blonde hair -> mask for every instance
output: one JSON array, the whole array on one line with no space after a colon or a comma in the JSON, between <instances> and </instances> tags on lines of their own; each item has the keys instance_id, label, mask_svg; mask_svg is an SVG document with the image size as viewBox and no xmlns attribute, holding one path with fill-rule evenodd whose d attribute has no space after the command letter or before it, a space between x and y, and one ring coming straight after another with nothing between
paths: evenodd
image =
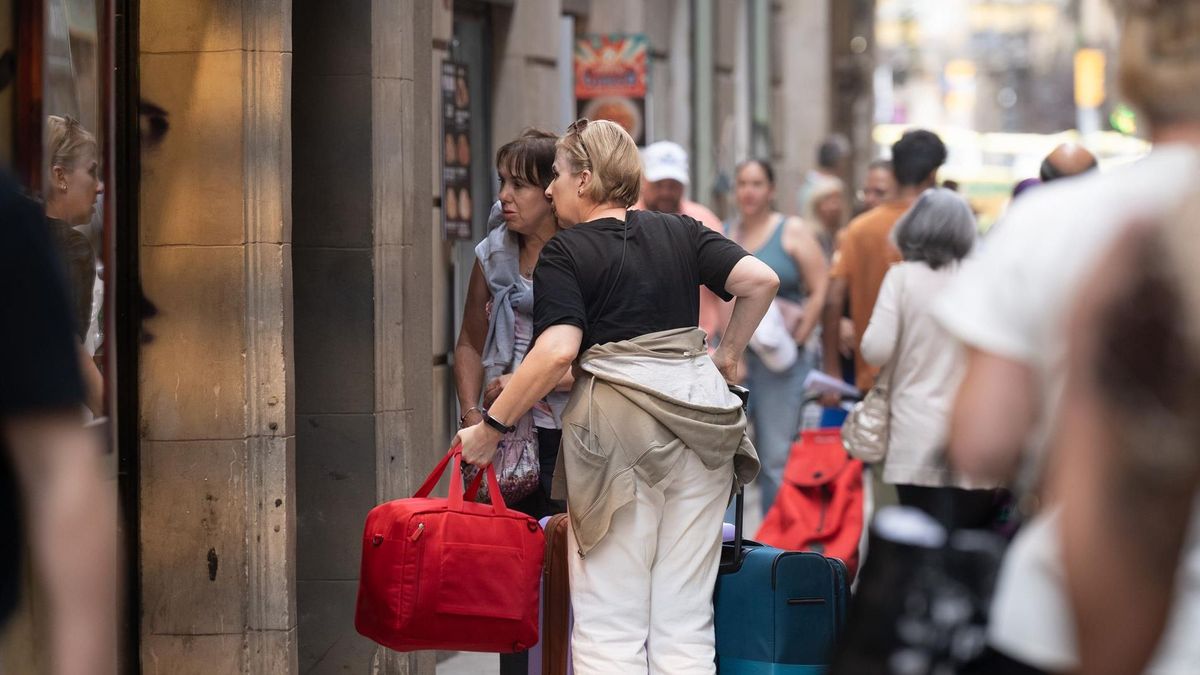
<instances>
[{"instance_id":1,"label":"blonde hair","mask_svg":"<svg viewBox=\"0 0 1200 675\"><path fill-rule=\"evenodd\" d=\"M822 225L817 217L816 208L819 202L830 195L844 195L844 183L837 177L823 177L815 182L808 195L804 209L804 219L816 225ZM845 223L838 223L839 227Z\"/></svg>"},{"instance_id":2,"label":"blonde hair","mask_svg":"<svg viewBox=\"0 0 1200 675\"><path fill-rule=\"evenodd\" d=\"M57 166L71 169L77 168L86 158L97 158L97 143L95 137L81 125L77 119L67 116L49 115L46 121L46 139L45 150L49 161L46 170L51 171Z\"/></svg>"},{"instance_id":3,"label":"blonde hair","mask_svg":"<svg viewBox=\"0 0 1200 675\"><path fill-rule=\"evenodd\" d=\"M1123 17L1123 22L1119 58L1119 79L1121 92L1147 116L1152 125L1200 118L1200 4L1192 0L1117 0L1114 4Z\"/></svg>"},{"instance_id":4,"label":"blonde hair","mask_svg":"<svg viewBox=\"0 0 1200 675\"><path fill-rule=\"evenodd\" d=\"M627 208L638 202L642 181L641 159L636 145L630 136L619 124L606 120L591 121L583 118L569 126L566 133L557 141L557 149L562 152L573 174L589 169L592 174L592 180L583 196L598 204L616 203Z\"/></svg>"}]
</instances>

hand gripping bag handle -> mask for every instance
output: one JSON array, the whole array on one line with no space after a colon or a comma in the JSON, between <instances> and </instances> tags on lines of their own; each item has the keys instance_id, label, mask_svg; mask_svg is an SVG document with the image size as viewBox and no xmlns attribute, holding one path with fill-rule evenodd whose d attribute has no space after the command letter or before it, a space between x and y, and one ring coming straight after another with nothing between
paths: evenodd
<instances>
[{"instance_id":1,"label":"hand gripping bag handle","mask_svg":"<svg viewBox=\"0 0 1200 675\"><path fill-rule=\"evenodd\" d=\"M455 457L461 460L461 445L455 444L433 469L413 496L415 498L427 498ZM484 479L485 473L492 502L493 512L497 515L506 515L507 507L503 500L493 466L489 464L485 472L478 472L470 487L469 492L473 496L477 492L480 481ZM463 487L461 461L453 461L448 498L448 504L451 510L463 511Z\"/></svg>"}]
</instances>

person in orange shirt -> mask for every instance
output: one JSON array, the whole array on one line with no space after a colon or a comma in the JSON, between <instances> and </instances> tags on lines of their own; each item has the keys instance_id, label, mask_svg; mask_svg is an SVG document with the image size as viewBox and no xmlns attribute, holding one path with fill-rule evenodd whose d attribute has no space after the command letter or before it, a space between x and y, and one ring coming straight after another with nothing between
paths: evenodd
<instances>
[{"instance_id":1,"label":"person in orange shirt","mask_svg":"<svg viewBox=\"0 0 1200 675\"><path fill-rule=\"evenodd\" d=\"M864 394L874 383L878 370L865 362L857 345L858 338L868 325L882 281L890 266L902 258L889 239L892 228L921 192L935 185L936 172L946 159L946 147L936 134L925 130L913 130L906 132L892 147L892 162L898 188L895 198L885 202L855 218L842 232L832 266L822 321L824 369L827 374L840 378L839 347L839 323L849 300L849 311L855 332L854 351L856 385ZM836 394L827 394L823 403L836 406Z\"/></svg>"},{"instance_id":2,"label":"person in orange shirt","mask_svg":"<svg viewBox=\"0 0 1200 675\"><path fill-rule=\"evenodd\" d=\"M683 215L693 218L710 229L723 233L721 221L711 210L701 204L687 199L686 191L690 182L688 153L680 145L669 141L658 141L642 149L643 181L640 201L632 208ZM709 337L710 343L719 332L723 324L722 303L708 288L700 287L700 314L699 325Z\"/></svg>"}]
</instances>

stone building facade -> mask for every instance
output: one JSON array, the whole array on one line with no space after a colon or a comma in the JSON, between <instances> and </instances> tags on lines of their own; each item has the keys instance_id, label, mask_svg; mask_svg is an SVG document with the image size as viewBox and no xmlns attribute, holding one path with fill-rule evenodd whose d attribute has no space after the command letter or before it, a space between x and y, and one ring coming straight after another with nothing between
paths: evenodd
<instances>
[{"instance_id":1,"label":"stone building facade","mask_svg":"<svg viewBox=\"0 0 1200 675\"><path fill-rule=\"evenodd\" d=\"M472 170L477 202L472 234L481 238L494 189L493 150L530 125L560 132L573 118L571 53L574 35L589 33L645 33L650 44L649 140L673 140L690 149L693 197L727 216L732 210L732 168L745 157L768 155L777 164L780 208L796 212L795 191L821 139L834 127L833 20L837 0L649 0L108 0L103 25L120 85L104 136L121 181L114 181L116 291L112 291L113 399L130 403L114 409L117 488L124 496L129 609L125 614L124 673L434 673L437 655L389 653L356 634L352 624L363 516L377 502L409 495L446 447L458 416L452 388L452 356L472 255L472 241L447 241L441 231L440 68L446 59L468 64L474 110Z\"/></svg>"}]
</instances>

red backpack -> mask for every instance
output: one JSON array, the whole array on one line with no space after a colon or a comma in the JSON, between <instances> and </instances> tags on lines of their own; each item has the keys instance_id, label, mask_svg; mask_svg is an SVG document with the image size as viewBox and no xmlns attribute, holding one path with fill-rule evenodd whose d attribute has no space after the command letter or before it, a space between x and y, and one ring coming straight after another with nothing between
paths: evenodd
<instances>
[{"instance_id":1,"label":"red backpack","mask_svg":"<svg viewBox=\"0 0 1200 675\"><path fill-rule=\"evenodd\" d=\"M842 560L845 564L850 578L854 579L859 561L859 546L864 524L863 466L861 461L853 459L845 452L839 428L802 430L800 439L793 444L778 494L755 537L758 542L786 550L811 551Z\"/></svg>"}]
</instances>

